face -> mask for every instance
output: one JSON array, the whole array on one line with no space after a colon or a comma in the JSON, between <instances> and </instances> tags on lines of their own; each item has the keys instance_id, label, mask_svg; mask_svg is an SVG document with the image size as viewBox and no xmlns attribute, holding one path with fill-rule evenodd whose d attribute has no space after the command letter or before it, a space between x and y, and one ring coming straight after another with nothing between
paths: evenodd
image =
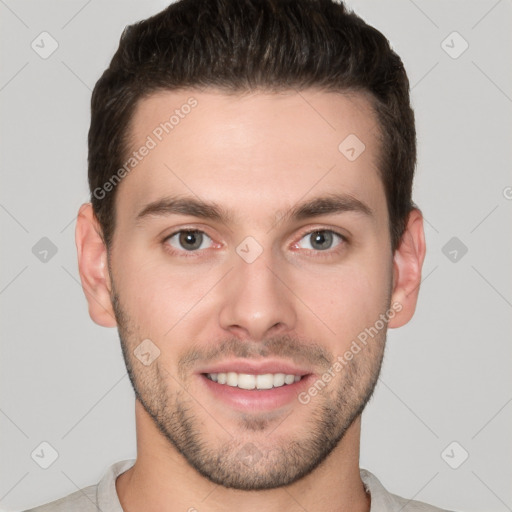
<instances>
[{"instance_id":1,"label":"face","mask_svg":"<svg viewBox=\"0 0 512 512\"><path fill-rule=\"evenodd\" d=\"M240 489L263 489L287 485L309 473L327 457L362 410L374 389L382 359L387 327L381 318L388 318L392 300L393 268L385 193L377 171L378 129L367 96L311 91L229 96L216 91L158 92L138 105L132 124L132 148L141 158L118 186L116 200L116 228L109 262L112 302L128 370L137 397L173 450L178 450L195 469L215 483ZM364 345L360 334L373 328ZM177 111L171 127L164 124Z\"/></svg>"}]
</instances>

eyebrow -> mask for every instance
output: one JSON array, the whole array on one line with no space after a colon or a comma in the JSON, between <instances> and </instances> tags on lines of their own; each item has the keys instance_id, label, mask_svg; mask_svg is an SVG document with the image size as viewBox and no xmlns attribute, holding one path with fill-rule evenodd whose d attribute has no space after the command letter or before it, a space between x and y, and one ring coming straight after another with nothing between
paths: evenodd
<instances>
[{"instance_id":1,"label":"eyebrow","mask_svg":"<svg viewBox=\"0 0 512 512\"><path fill-rule=\"evenodd\" d=\"M218 222L229 225L233 223L234 216L231 212L215 202L205 201L193 197L183 196L167 196L149 203L143 207L137 215L135 220L137 225L143 224L146 219L171 216L172 215L185 215ZM295 205L290 208L276 212L273 225L279 222L293 220L298 221L325 215L340 214L347 212L353 212L368 217L374 217L374 212L369 206L353 196L346 194L328 194Z\"/></svg>"}]
</instances>

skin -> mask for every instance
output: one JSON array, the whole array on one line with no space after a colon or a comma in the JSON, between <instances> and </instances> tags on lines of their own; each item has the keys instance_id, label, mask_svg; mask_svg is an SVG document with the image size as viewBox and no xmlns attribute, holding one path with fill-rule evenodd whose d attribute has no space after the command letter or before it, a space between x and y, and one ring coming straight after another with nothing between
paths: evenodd
<instances>
[{"instance_id":1,"label":"skin","mask_svg":"<svg viewBox=\"0 0 512 512\"><path fill-rule=\"evenodd\" d=\"M419 210L411 211L400 247L392 253L385 193L378 171L378 126L365 93L343 94L312 90L230 95L214 90L164 91L139 102L131 127L133 149L139 148L156 127L193 95L199 104L117 185L115 243L108 254L90 203L80 206L76 230L79 270L91 317L99 325L118 328L127 365L137 396L135 404L138 454L135 466L118 477L115 485L124 511L168 512L195 508L200 511L239 510L293 511L304 510L369 511L370 503L359 474L360 414L376 383L385 344L386 326L306 405L295 399L277 407L239 409L212 392L201 373L208 365L239 360L284 362L308 371L308 383L316 382L351 345L353 341L395 303L400 305L387 327L398 328L410 320L415 310L425 252L423 221ZM147 203L175 193L219 204L233 216L226 222L184 215L152 216L137 224L136 215ZM275 217L298 203L333 193L344 193L368 205L373 215L350 211L297 220ZM201 248L192 252L165 238L183 228L206 232ZM366 148L356 160L350 162L337 148L349 134L356 134ZM132 351L147 338L161 351L150 365L141 364ZM263 252L249 264L235 250L249 236L255 238ZM346 241L335 236L327 249L318 249L308 231L331 230L346 236ZM248 449L258 456L240 461ZM327 453L320 452L328 441Z\"/></svg>"}]
</instances>

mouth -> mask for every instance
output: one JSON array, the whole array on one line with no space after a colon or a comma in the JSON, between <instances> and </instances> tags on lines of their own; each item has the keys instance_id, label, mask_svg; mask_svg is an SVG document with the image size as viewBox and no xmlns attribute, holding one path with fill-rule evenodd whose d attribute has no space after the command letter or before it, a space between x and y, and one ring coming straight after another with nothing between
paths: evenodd
<instances>
[{"instance_id":1,"label":"mouth","mask_svg":"<svg viewBox=\"0 0 512 512\"><path fill-rule=\"evenodd\" d=\"M221 372L217 373L210 373L204 374L208 379L219 384L238 388L246 390L268 390L274 388L278 388L299 382L303 376L295 374L276 373L254 374L231 372Z\"/></svg>"},{"instance_id":2,"label":"mouth","mask_svg":"<svg viewBox=\"0 0 512 512\"><path fill-rule=\"evenodd\" d=\"M289 362L281 361L260 361L237 360L222 363L206 368L201 368L198 374L205 393L215 401L236 410L245 412L270 411L285 407L289 408L295 403L300 392L304 390L314 379L314 375L309 368L300 368Z\"/></svg>"}]
</instances>

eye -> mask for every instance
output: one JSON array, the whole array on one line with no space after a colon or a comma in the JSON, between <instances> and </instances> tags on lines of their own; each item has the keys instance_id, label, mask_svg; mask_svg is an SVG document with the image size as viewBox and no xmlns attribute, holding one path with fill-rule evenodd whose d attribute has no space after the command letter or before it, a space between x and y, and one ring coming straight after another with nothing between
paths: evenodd
<instances>
[{"instance_id":1,"label":"eye","mask_svg":"<svg viewBox=\"0 0 512 512\"><path fill-rule=\"evenodd\" d=\"M311 231L305 234L297 244L299 247L303 239L305 241L305 249L319 251L326 251L340 244L347 240L344 236L331 230L320 229L318 230Z\"/></svg>"},{"instance_id":2,"label":"eye","mask_svg":"<svg viewBox=\"0 0 512 512\"><path fill-rule=\"evenodd\" d=\"M185 250L190 252L211 247L210 246L212 241L210 237L203 232L198 230L180 230L168 236L164 241L169 243L173 248L179 251Z\"/></svg>"}]
</instances>

